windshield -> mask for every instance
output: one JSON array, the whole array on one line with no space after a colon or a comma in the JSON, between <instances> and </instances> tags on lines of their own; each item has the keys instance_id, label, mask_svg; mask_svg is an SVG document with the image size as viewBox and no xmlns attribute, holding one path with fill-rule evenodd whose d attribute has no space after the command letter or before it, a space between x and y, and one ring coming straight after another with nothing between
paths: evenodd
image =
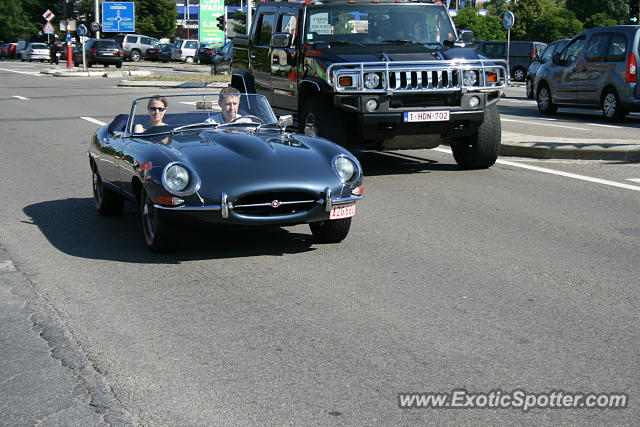
<instances>
[{"instance_id":1,"label":"windshield","mask_svg":"<svg viewBox=\"0 0 640 427\"><path fill-rule=\"evenodd\" d=\"M305 28L305 39L307 43L327 42L360 45L367 44L394 43L414 43L425 44L440 43L446 40L456 40L456 35L449 17L444 7L439 5L413 4L367 4L355 3L346 5L325 5L320 8L310 8L307 17Z\"/></svg>"},{"instance_id":2,"label":"windshield","mask_svg":"<svg viewBox=\"0 0 640 427\"><path fill-rule=\"evenodd\" d=\"M277 121L272 109L263 95L231 93L225 94L202 94L155 96L140 98L134 100L127 129L130 134L146 134L169 133L175 129L190 125L206 127L211 127L235 125L242 126L253 126L257 124L273 123Z\"/></svg>"}]
</instances>

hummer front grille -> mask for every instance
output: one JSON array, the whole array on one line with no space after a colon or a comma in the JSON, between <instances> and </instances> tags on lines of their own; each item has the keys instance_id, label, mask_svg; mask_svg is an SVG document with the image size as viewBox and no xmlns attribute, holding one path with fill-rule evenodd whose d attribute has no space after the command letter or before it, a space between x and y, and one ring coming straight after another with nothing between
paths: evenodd
<instances>
[{"instance_id":1,"label":"hummer front grille","mask_svg":"<svg viewBox=\"0 0 640 427\"><path fill-rule=\"evenodd\" d=\"M326 73L330 76L330 83L337 92L358 93L405 93L416 92L457 91L462 89L473 90L492 90L506 87L507 81L506 60L486 60L410 61L374 62L350 63L338 63L330 65Z\"/></svg>"}]
</instances>

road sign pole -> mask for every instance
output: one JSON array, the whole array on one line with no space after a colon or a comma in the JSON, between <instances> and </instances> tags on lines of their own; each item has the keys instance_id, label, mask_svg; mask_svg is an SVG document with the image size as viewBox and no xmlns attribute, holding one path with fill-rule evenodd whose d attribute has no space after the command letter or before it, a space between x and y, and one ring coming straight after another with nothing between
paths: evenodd
<instances>
[{"instance_id":1,"label":"road sign pole","mask_svg":"<svg viewBox=\"0 0 640 427\"><path fill-rule=\"evenodd\" d=\"M72 52L71 41L71 35L69 31L69 21L66 21L67 36L66 41L67 39L67 47L66 45L67 53L67 68L72 68L73 66Z\"/></svg>"},{"instance_id":2,"label":"road sign pole","mask_svg":"<svg viewBox=\"0 0 640 427\"><path fill-rule=\"evenodd\" d=\"M95 14L95 22L99 23L100 22L99 7L99 0L95 0L95 10L94 8ZM100 31L96 31L95 33L96 39L100 39Z\"/></svg>"},{"instance_id":3,"label":"road sign pole","mask_svg":"<svg viewBox=\"0 0 640 427\"><path fill-rule=\"evenodd\" d=\"M510 79L510 68L509 64L510 50L510 29L508 29L507 51L507 73Z\"/></svg>"}]
</instances>

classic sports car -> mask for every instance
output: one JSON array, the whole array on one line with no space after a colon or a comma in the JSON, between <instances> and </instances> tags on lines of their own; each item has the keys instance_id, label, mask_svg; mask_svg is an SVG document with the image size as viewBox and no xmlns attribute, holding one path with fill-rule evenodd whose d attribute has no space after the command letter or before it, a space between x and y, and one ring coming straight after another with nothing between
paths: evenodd
<instances>
[{"instance_id":1,"label":"classic sports car","mask_svg":"<svg viewBox=\"0 0 640 427\"><path fill-rule=\"evenodd\" d=\"M111 123L98 129L92 137L88 153L93 179L93 194L96 208L101 215L121 214L125 200L138 205L145 240L151 250L160 252L173 249L180 235L180 220L252 226L283 226L308 223L315 240L322 243L338 243L347 236L355 209L355 202L363 197L364 190L361 166L355 157L345 149L325 139L308 135L288 133L285 129L291 122L291 116L276 118L264 95L236 94L237 115L234 120L226 122L219 103L225 95L210 94L140 98L133 100L130 114L119 114ZM158 109L163 113L160 122L149 115L158 115Z\"/></svg>"}]
</instances>

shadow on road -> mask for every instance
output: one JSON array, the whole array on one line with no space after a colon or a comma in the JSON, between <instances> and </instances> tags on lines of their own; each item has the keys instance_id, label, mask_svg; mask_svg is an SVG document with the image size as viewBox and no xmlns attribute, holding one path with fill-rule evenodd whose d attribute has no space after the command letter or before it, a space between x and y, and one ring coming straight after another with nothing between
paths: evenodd
<instances>
[{"instance_id":1,"label":"shadow on road","mask_svg":"<svg viewBox=\"0 0 640 427\"><path fill-rule=\"evenodd\" d=\"M361 163L365 176L372 176L406 174L410 174L424 172L428 173L434 171L458 171L462 170L456 164L451 155L451 163L441 163L435 160L427 158L433 153L425 149L423 150L391 151L387 152L373 151L359 151L353 152Z\"/></svg>"},{"instance_id":2,"label":"shadow on road","mask_svg":"<svg viewBox=\"0 0 640 427\"><path fill-rule=\"evenodd\" d=\"M277 256L293 253L300 253L314 250L312 234L296 234L280 227L260 228L247 228L193 227L183 230L183 236L176 252L169 254L153 254L145 245L137 211L131 204L125 204L123 215L114 217L103 217L96 212L92 198L72 198L42 202L27 206L23 210L31 219L31 224L36 225L53 246L64 253L82 258L106 260L134 263L155 263L170 264L188 260L211 259L221 259L270 255Z\"/></svg>"}]
</instances>

